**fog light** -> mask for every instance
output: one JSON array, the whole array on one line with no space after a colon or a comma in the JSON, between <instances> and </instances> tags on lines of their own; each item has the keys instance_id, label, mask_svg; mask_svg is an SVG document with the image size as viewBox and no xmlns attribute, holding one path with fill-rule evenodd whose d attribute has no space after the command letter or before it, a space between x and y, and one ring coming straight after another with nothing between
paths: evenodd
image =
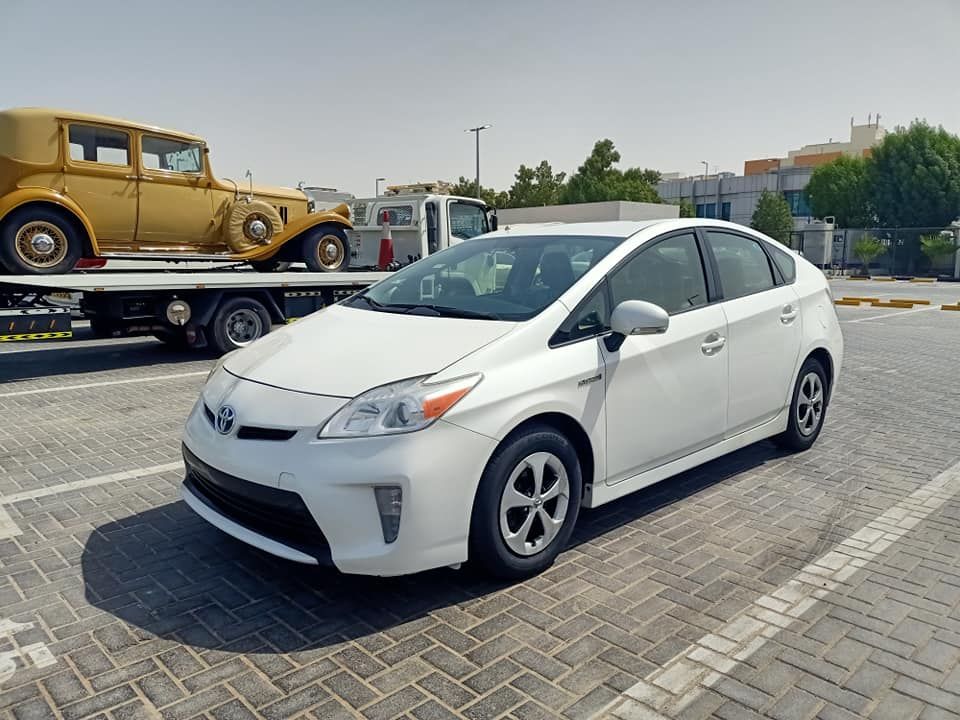
<instances>
[{"instance_id":1,"label":"fog light","mask_svg":"<svg viewBox=\"0 0 960 720\"><path fill-rule=\"evenodd\" d=\"M379 513L384 541L388 544L394 542L397 538L399 530L402 504L402 488L393 486L374 487L378 511Z\"/></svg>"}]
</instances>

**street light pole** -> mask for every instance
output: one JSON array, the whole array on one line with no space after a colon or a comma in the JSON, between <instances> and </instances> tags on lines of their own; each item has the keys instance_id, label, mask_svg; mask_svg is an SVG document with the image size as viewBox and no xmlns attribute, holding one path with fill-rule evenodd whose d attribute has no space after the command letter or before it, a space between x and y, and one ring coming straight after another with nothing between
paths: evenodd
<instances>
[{"instance_id":1,"label":"street light pole","mask_svg":"<svg viewBox=\"0 0 960 720\"><path fill-rule=\"evenodd\" d=\"M701 161L701 165L702 163L705 167L704 180L706 180L709 174L709 165L707 161Z\"/></svg>"},{"instance_id":2,"label":"street light pole","mask_svg":"<svg viewBox=\"0 0 960 720\"><path fill-rule=\"evenodd\" d=\"M489 124L478 126L478 127L467 129L463 132L471 132L475 133L476 139L476 190L477 198L481 198L480 173L480 145L479 141L480 137L480 132L493 126Z\"/></svg>"},{"instance_id":3,"label":"street light pole","mask_svg":"<svg viewBox=\"0 0 960 720\"><path fill-rule=\"evenodd\" d=\"M375 197L379 197L379 186L380 182L382 182L386 180L386 178L382 177L378 177L377 179L376 177L375 193Z\"/></svg>"}]
</instances>

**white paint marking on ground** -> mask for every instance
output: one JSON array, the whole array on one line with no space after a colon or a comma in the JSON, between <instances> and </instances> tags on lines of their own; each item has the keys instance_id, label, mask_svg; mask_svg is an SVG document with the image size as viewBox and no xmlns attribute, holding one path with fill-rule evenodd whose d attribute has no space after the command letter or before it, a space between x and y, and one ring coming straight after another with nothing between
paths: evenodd
<instances>
[{"instance_id":1,"label":"white paint marking on ground","mask_svg":"<svg viewBox=\"0 0 960 720\"><path fill-rule=\"evenodd\" d=\"M9 651L0 652L0 684L13 677L17 669L17 658L22 659L26 665L28 661L38 668L47 667L56 664L57 660L48 648L44 642L38 642L19 648L13 636L17 633L32 629L34 622L20 623L0 618L0 638L8 637L13 641L14 649Z\"/></svg>"},{"instance_id":2,"label":"white paint marking on ground","mask_svg":"<svg viewBox=\"0 0 960 720\"><path fill-rule=\"evenodd\" d=\"M718 683L738 665L748 659L771 638L797 621L820 600L839 587L960 492L960 463L957 463L877 517L861 529L809 564L778 589L758 599L713 633L708 634L627 690L597 714L622 720L681 718L685 710L707 689Z\"/></svg>"},{"instance_id":3,"label":"white paint marking on ground","mask_svg":"<svg viewBox=\"0 0 960 720\"><path fill-rule=\"evenodd\" d=\"M35 389L0 393L0 398L24 396L59 392L97 387L151 382L197 376L207 375L209 370L196 371L139 378L134 378L96 382L58 387Z\"/></svg>"},{"instance_id":4,"label":"white paint marking on ground","mask_svg":"<svg viewBox=\"0 0 960 720\"><path fill-rule=\"evenodd\" d=\"M867 317L853 320L841 321L849 324L854 323L859 323L892 317L909 314L935 310L939 310L939 304L917 308Z\"/></svg>"},{"instance_id":5,"label":"white paint marking on ground","mask_svg":"<svg viewBox=\"0 0 960 720\"><path fill-rule=\"evenodd\" d=\"M6 496L0 496L0 541L21 534L21 530L2 506L49 496L109 483L138 478L180 469L184 466L181 461L118 472L101 476L21 492ZM0 622L0 637L3 629L2 621Z\"/></svg>"}]
</instances>

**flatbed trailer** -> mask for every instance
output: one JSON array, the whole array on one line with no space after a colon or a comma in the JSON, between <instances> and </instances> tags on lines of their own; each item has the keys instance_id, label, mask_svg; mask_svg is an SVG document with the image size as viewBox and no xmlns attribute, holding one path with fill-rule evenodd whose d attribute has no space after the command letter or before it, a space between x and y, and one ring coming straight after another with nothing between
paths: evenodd
<instances>
[{"instance_id":1,"label":"flatbed trailer","mask_svg":"<svg viewBox=\"0 0 960 720\"><path fill-rule=\"evenodd\" d=\"M192 271L124 272L78 272L62 275L0 275L0 342L68 338L72 336L71 310L53 299L60 296L78 297L81 314L89 319L92 332L99 337L154 336L170 344L190 348L211 348L221 354L248 344L268 332L273 325L287 323L336 302L390 275L385 272L262 272L229 268L202 272Z\"/></svg>"}]
</instances>

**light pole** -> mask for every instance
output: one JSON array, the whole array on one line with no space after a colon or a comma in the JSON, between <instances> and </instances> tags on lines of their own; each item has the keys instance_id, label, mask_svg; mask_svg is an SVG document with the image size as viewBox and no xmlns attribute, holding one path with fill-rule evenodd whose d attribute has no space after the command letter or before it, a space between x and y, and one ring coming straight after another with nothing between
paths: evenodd
<instances>
[{"instance_id":1,"label":"light pole","mask_svg":"<svg viewBox=\"0 0 960 720\"><path fill-rule=\"evenodd\" d=\"M479 145L480 132L493 126L489 124L480 126L464 130L467 132L471 132L475 133L476 139L476 190L477 198L481 198L480 173L480 143Z\"/></svg>"},{"instance_id":2,"label":"light pole","mask_svg":"<svg viewBox=\"0 0 960 720\"><path fill-rule=\"evenodd\" d=\"M701 164L703 164L705 169L704 176L704 180L706 180L709 174L709 165L707 161L701 161Z\"/></svg>"},{"instance_id":3,"label":"light pole","mask_svg":"<svg viewBox=\"0 0 960 720\"><path fill-rule=\"evenodd\" d=\"M376 177L376 182L375 197L379 197L379 186L380 182L382 182L386 180L386 178L382 177L378 177L377 179Z\"/></svg>"}]
</instances>

